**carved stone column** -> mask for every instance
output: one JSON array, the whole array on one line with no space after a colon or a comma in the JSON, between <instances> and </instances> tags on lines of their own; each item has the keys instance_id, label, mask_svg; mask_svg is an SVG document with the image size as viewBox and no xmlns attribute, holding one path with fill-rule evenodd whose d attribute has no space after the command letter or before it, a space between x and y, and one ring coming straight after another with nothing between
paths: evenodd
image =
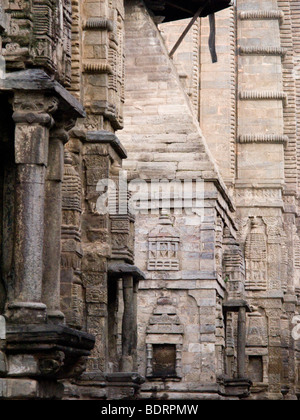
<instances>
[{"instance_id":1,"label":"carved stone column","mask_svg":"<svg viewBox=\"0 0 300 420\"><path fill-rule=\"evenodd\" d=\"M226 336L227 349L230 353L229 354L232 358L234 349L233 326L233 319L228 317L229 313L238 313L237 338L237 377L235 377L235 369L233 365L227 367L227 372L230 376L224 378L225 392L225 396L232 396L245 397L249 396L250 388L252 384L251 380L246 376L246 312L252 312L246 301L239 299L235 300L231 299L223 303L223 309L227 318L227 338ZM232 362L230 359L228 362Z\"/></svg>"},{"instance_id":2,"label":"carved stone column","mask_svg":"<svg viewBox=\"0 0 300 420\"><path fill-rule=\"evenodd\" d=\"M122 372L133 372L133 358L134 336L134 317L135 319L134 307L133 276L131 275L123 275L123 290L124 310L122 328L122 355L121 368Z\"/></svg>"},{"instance_id":3,"label":"carved stone column","mask_svg":"<svg viewBox=\"0 0 300 420\"><path fill-rule=\"evenodd\" d=\"M56 108L57 102L52 98L47 98L42 94L25 94L16 92L14 99L14 111L13 118L15 122L15 161L17 165L16 196L16 219L14 258L15 264L14 299L8 305L8 317L13 321L25 323L39 323L45 321L46 313L46 306L42 301L43 248L44 234L44 199L46 168L48 160L49 129L52 123L52 118L50 114Z\"/></svg>"},{"instance_id":4,"label":"carved stone column","mask_svg":"<svg viewBox=\"0 0 300 420\"><path fill-rule=\"evenodd\" d=\"M58 125L50 133L48 165L46 178L45 193L45 211L44 215L45 219L44 261L43 272L43 280L42 301L46 304L48 317L49 321L53 323L60 323L64 321L64 315L60 309L60 269L61 247L62 206L62 184L64 168L64 145L68 140L68 135L64 128Z\"/></svg>"}]
</instances>

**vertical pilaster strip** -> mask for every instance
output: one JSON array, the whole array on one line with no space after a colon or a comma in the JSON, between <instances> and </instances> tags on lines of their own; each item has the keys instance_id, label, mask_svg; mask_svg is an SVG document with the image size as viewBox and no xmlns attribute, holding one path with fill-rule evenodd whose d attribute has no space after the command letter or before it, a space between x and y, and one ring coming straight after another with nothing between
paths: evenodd
<instances>
[{"instance_id":1,"label":"vertical pilaster strip","mask_svg":"<svg viewBox=\"0 0 300 420\"><path fill-rule=\"evenodd\" d=\"M230 58L231 80L231 113L230 111L231 121L230 127L231 131L230 152L230 181L234 182L236 175L236 149L237 127L237 76L237 62L236 58L237 42L237 24L236 7L231 7L230 12Z\"/></svg>"},{"instance_id":2,"label":"vertical pilaster strip","mask_svg":"<svg viewBox=\"0 0 300 420\"><path fill-rule=\"evenodd\" d=\"M81 4L80 0L72 0L72 43L71 47L72 51L71 74L71 82L70 91L79 101L81 98L81 67L82 45L82 40L81 17Z\"/></svg>"},{"instance_id":3,"label":"vertical pilaster strip","mask_svg":"<svg viewBox=\"0 0 300 420\"><path fill-rule=\"evenodd\" d=\"M299 1L295 0L290 0L291 15L292 33L294 56L294 61L293 76L295 84L296 94L296 132L297 138L298 172L298 184L300 177L300 45L299 41L300 33L300 5Z\"/></svg>"},{"instance_id":4,"label":"vertical pilaster strip","mask_svg":"<svg viewBox=\"0 0 300 420\"><path fill-rule=\"evenodd\" d=\"M296 105L295 90L294 67L294 59L292 27L291 12L291 2L286 0L278 0L278 7L284 14L284 19L280 28L281 46L287 50L287 53L284 57L282 67L283 65L283 87L284 91L288 96L288 105L284 109L284 134L288 136L289 141L285 150L285 171L286 193L288 195L294 195L297 190L299 169L299 165L297 155L297 147L298 149L296 138Z\"/></svg>"}]
</instances>

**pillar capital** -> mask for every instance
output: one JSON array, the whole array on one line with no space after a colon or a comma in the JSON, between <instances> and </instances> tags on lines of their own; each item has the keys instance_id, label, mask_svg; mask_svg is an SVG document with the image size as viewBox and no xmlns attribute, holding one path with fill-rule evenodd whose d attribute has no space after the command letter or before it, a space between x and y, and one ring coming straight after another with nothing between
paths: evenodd
<instances>
[{"instance_id":1,"label":"pillar capital","mask_svg":"<svg viewBox=\"0 0 300 420\"><path fill-rule=\"evenodd\" d=\"M27 92L16 90L14 93L13 106L13 110L18 113L31 114L37 115L45 113L48 114L54 114L58 110L59 104L59 100L56 96L52 95L47 95L44 91L39 92L35 91L27 91Z\"/></svg>"},{"instance_id":2,"label":"pillar capital","mask_svg":"<svg viewBox=\"0 0 300 420\"><path fill-rule=\"evenodd\" d=\"M13 115L13 119L15 123L26 124L37 124L42 125L48 127L52 126L54 122L53 119L50 114L46 113L41 113L30 111L32 112L16 111Z\"/></svg>"}]
</instances>

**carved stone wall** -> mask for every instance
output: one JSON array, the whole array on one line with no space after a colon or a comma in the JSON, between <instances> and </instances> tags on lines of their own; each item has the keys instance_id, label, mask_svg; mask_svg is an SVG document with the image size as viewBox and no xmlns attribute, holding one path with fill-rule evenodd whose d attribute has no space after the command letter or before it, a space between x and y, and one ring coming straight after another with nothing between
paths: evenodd
<instances>
[{"instance_id":1,"label":"carved stone wall","mask_svg":"<svg viewBox=\"0 0 300 420\"><path fill-rule=\"evenodd\" d=\"M9 0L5 2L5 9L7 21L7 29L3 38L3 55L6 61L8 71L9 70L23 69L34 66L45 69L55 75L58 80L65 85L69 86L71 79L71 21L72 16L71 1L67 0L60 1L56 0L45 1L41 0L30 0L14 1Z\"/></svg>"},{"instance_id":2,"label":"carved stone wall","mask_svg":"<svg viewBox=\"0 0 300 420\"><path fill-rule=\"evenodd\" d=\"M163 22L139 0L2 0L0 7L0 220L0 399L61 398L64 382L66 399L126 399L130 398L207 399L300 399L300 347L298 333L300 286L299 187L300 163L299 123L300 113L299 0L239 0L231 7L216 14L218 63L212 64L207 43L209 32L208 19L198 19L172 59L168 55L188 21ZM148 192L141 200L141 211L135 217L128 205L130 194L124 190L123 168L128 171L129 180L143 179ZM181 210L174 190L168 208L153 188L153 180L162 188L172 181L192 186ZM194 190L198 182L203 186L201 201Z\"/></svg>"}]
</instances>

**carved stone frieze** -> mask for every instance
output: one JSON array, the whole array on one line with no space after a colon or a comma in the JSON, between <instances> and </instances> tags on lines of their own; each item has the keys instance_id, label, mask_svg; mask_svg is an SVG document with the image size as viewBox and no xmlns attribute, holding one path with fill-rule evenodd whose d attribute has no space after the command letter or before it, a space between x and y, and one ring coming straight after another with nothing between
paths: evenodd
<instances>
[{"instance_id":1,"label":"carved stone frieze","mask_svg":"<svg viewBox=\"0 0 300 420\"><path fill-rule=\"evenodd\" d=\"M63 84L69 86L71 79L71 18L72 12L70 0L10 0L5 11L9 20L9 24L3 42L3 54L6 60L7 66L9 70L23 69L34 66L44 68L49 71Z\"/></svg>"}]
</instances>

